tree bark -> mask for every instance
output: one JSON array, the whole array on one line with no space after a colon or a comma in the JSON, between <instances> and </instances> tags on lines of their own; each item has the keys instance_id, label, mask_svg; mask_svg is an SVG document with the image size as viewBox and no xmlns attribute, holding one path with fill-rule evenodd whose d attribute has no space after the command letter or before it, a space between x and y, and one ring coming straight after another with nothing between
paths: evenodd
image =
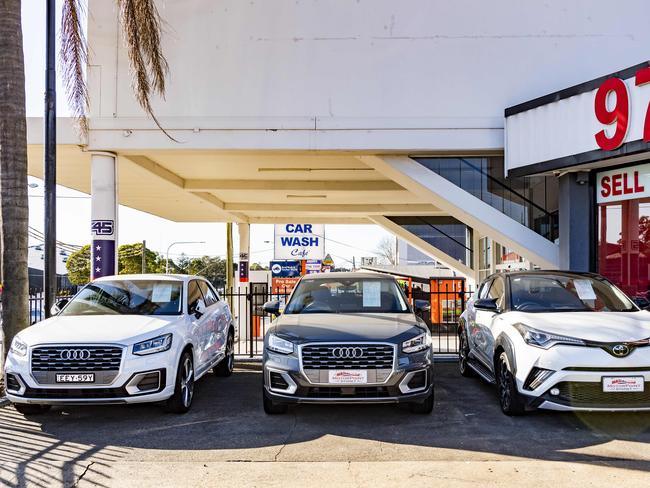
<instances>
[{"instance_id":1,"label":"tree bark","mask_svg":"<svg viewBox=\"0 0 650 488\"><path fill-rule=\"evenodd\" d=\"M4 278L2 294L2 325L4 333L4 355L7 352L15 334L29 325L28 308L28 213L25 84L20 0L0 0L0 51L2 58L0 65L0 209L2 236L2 266Z\"/></svg>"}]
</instances>

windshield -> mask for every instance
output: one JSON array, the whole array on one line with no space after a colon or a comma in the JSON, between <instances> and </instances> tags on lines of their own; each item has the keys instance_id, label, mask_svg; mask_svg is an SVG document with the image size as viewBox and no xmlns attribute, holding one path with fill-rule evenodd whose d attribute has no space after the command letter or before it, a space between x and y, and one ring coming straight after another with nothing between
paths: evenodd
<instances>
[{"instance_id":1,"label":"windshield","mask_svg":"<svg viewBox=\"0 0 650 488\"><path fill-rule=\"evenodd\" d=\"M79 292L68 304L60 314L69 316L76 315L179 315L181 311L181 304L182 282L166 280L115 280L90 283Z\"/></svg>"},{"instance_id":2,"label":"windshield","mask_svg":"<svg viewBox=\"0 0 650 488\"><path fill-rule=\"evenodd\" d=\"M402 292L394 280L368 278L326 279L311 279L301 281L294 292L289 303L285 309L285 314L328 313L364 313L368 312L381 313L400 313L409 312L409 308Z\"/></svg>"},{"instance_id":3,"label":"windshield","mask_svg":"<svg viewBox=\"0 0 650 488\"><path fill-rule=\"evenodd\" d=\"M547 274L543 275L515 276L510 279L512 303L513 310L529 312L599 311L604 312L613 312L634 311L638 310L625 294L605 279L578 275L563 275Z\"/></svg>"}]
</instances>

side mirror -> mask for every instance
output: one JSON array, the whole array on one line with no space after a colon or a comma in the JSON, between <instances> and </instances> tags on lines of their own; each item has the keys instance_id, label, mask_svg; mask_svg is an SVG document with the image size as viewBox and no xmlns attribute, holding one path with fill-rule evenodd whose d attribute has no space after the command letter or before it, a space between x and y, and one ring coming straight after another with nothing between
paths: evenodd
<instances>
[{"instance_id":1,"label":"side mirror","mask_svg":"<svg viewBox=\"0 0 650 488\"><path fill-rule=\"evenodd\" d=\"M61 311L67 304L70 300L67 298L64 298L57 300L54 305L50 308L51 315L58 315Z\"/></svg>"},{"instance_id":2,"label":"side mirror","mask_svg":"<svg viewBox=\"0 0 650 488\"><path fill-rule=\"evenodd\" d=\"M278 301L267 301L263 306L263 311L266 313L273 315L280 315L280 302Z\"/></svg>"},{"instance_id":3,"label":"side mirror","mask_svg":"<svg viewBox=\"0 0 650 488\"><path fill-rule=\"evenodd\" d=\"M490 312L497 313L499 310L496 303L496 299L479 299L474 302L474 308L478 310L488 311Z\"/></svg>"},{"instance_id":4,"label":"side mirror","mask_svg":"<svg viewBox=\"0 0 650 488\"><path fill-rule=\"evenodd\" d=\"M431 308L431 307L430 303L426 300L422 300L416 299L414 302L414 306L416 314L417 313L425 313L430 312Z\"/></svg>"},{"instance_id":5,"label":"side mirror","mask_svg":"<svg viewBox=\"0 0 650 488\"><path fill-rule=\"evenodd\" d=\"M193 313L197 319L201 317L201 316L205 314L206 308L204 301L202 299L198 299L191 313Z\"/></svg>"}]
</instances>

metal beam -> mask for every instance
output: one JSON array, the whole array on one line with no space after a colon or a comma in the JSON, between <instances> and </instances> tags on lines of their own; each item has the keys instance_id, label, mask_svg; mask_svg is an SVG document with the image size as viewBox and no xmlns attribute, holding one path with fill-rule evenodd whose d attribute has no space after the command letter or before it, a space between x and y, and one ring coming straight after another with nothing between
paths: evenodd
<instances>
[{"instance_id":1,"label":"metal beam","mask_svg":"<svg viewBox=\"0 0 650 488\"><path fill-rule=\"evenodd\" d=\"M320 213L357 214L372 215L448 215L431 205L427 204L276 204L259 202L261 203L225 203L225 210L232 212L238 211L243 212L275 212Z\"/></svg>"},{"instance_id":2,"label":"metal beam","mask_svg":"<svg viewBox=\"0 0 650 488\"><path fill-rule=\"evenodd\" d=\"M445 266L473 281L475 280L475 274L471 267L466 265L420 238L404 229L404 228L383 216L371 216L369 219L389 232L404 240L422 252L432 257Z\"/></svg>"},{"instance_id":3,"label":"metal beam","mask_svg":"<svg viewBox=\"0 0 650 488\"><path fill-rule=\"evenodd\" d=\"M308 218L310 223L317 224L340 224L363 225L370 225L374 223L366 217L340 217L333 215L329 217L315 216L309 216ZM249 224L274 224L295 223L297 218L299 219L302 217L293 215L293 216L252 216L248 217Z\"/></svg>"},{"instance_id":4,"label":"metal beam","mask_svg":"<svg viewBox=\"0 0 650 488\"><path fill-rule=\"evenodd\" d=\"M245 191L249 190L262 191L266 190L285 191L313 191L336 192L364 192L387 191L406 191L402 186L390 180L349 180L345 181L327 180L261 180L221 179L186 179L184 183L184 189L194 191L231 190Z\"/></svg>"},{"instance_id":5,"label":"metal beam","mask_svg":"<svg viewBox=\"0 0 650 488\"><path fill-rule=\"evenodd\" d=\"M173 185L184 190L186 181L181 177L147 157L139 155L123 155L121 157L146 170L150 173L155 175ZM225 208L225 203L210 193L204 192L187 192L190 194L216 207L221 212L234 222L241 223L247 222L247 218L240 214L228 212Z\"/></svg>"}]
</instances>

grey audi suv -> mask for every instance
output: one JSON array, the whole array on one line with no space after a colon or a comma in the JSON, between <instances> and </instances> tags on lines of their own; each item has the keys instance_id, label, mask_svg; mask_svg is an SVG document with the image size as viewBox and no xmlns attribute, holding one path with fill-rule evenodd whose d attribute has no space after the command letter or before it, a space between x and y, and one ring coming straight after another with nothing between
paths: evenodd
<instances>
[{"instance_id":1,"label":"grey audi suv","mask_svg":"<svg viewBox=\"0 0 650 488\"><path fill-rule=\"evenodd\" d=\"M265 335L263 363L263 404L266 414L280 414L286 412L288 405L298 403L408 403L414 413L431 413L434 400L432 340L425 322L416 314L428 310L428 302L417 302L415 311L394 278L375 273L324 273L304 276L299 282L284 307L278 302L269 302L264 305L264 310L277 316Z\"/></svg>"}]
</instances>

